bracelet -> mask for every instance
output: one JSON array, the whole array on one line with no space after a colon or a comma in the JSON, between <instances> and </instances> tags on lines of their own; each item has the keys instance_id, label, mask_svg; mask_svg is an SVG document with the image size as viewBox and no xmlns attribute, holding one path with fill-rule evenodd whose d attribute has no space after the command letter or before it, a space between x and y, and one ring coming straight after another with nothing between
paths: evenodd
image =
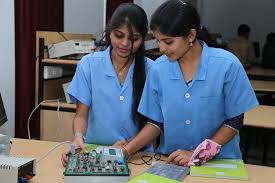
<instances>
[{"instance_id":1,"label":"bracelet","mask_svg":"<svg viewBox=\"0 0 275 183\"><path fill-rule=\"evenodd\" d=\"M74 135L76 137L80 137L84 140L82 141L85 141L85 139L84 135L80 132L75 132Z\"/></svg>"},{"instance_id":2,"label":"bracelet","mask_svg":"<svg viewBox=\"0 0 275 183\"><path fill-rule=\"evenodd\" d=\"M123 147L122 145L122 150L125 156L127 157L131 156L130 155L129 151L125 148L125 144Z\"/></svg>"}]
</instances>

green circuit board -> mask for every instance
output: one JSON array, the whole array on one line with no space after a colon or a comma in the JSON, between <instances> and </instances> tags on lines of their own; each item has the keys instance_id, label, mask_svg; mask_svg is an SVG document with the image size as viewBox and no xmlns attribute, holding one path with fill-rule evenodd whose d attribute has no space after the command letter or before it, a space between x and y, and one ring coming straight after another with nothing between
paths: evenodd
<instances>
[{"instance_id":1,"label":"green circuit board","mask_svg":"<svg viewBox=\"0 0 275 183\"><path fill-rule=\"evenodd\" d=\"M64 173L65 176L82 176L80 175L87 176L129 176L129 171L126 159L109 159L102 154L94 150L93 150L88 153L82 153L84 152L73 154L69 154L68 158L68 162ZM110 149L110 154L115 152Z\"/></svg>"}]
</instances>

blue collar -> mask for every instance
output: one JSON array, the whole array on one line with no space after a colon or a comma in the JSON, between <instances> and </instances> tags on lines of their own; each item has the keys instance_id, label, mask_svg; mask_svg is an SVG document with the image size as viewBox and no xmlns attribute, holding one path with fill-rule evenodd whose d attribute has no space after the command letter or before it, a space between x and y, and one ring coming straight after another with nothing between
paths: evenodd
<instances>
[{"instance_id":1,"label":"blue collar","mask_svg":"<svg viewBox=\"0 0 275 183\"><path fill-rule=\"evenodd\" d=\"M104 64L105 74L108 76L115 77L116 74L113 67L110 54L111 54L111 46L109 46L104 52L103 50L103 54L105 59L103 60Z\"/></svg>"},{"instance_id":2,"label":"blue collar","mask_svg":"<svg viewBox=\"0 0 275 183\"><path fill-rule=\"evenodd\" d=\"M208 63L209 57L208 56L209 48L206 43L202 42L201 42L203 45L203 47L199 63L199 66L197 71L193 80L204 80L206 79ZM169 75L170 79L181 79L183 78L182 73L180 67L178 63L178 61L169 61Z\"/></svg>"},{"instance_id":3,"label":"blue collar","mask_svg":"<svg viewBox=\"0 0 275 183\"><path fill-rule=\"evenodd\" d=\"M115 77L116 75L111 59L111 48L113 47L109 46L104 52L103 50L103 54L105 59L103 60L104 64L105 72L106 75L111 77ZM130 67L127 75L131 74L130 75L131 79L133 77L133 73L135 62L135 60L134 60L131 65Z\"/></svg>"}]
</instances>

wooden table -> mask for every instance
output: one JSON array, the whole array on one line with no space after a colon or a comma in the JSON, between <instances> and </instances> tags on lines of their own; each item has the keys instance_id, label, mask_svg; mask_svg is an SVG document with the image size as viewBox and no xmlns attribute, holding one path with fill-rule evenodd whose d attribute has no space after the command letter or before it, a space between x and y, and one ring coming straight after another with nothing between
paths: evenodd
<instances>
[{"instance_id":1,"label":"wooden table","mask_svg":"<svg viewBox=\"0 0 275 183\"><path fill-rule=\"evenodd\" d=\"M245 113L244 118L244 126L248 127L257 128L261 128L263 133L263 148L262 165L266 165L267 163L267 157L268 147L271 142L270 143L270 138L273 133L274 133L275 125L275 106L269 106L261 105ZM247 156L248 152L248 147L250 143L249 139L250 135L254 136L258 134L251 133L248 130L245 148L243 155L244 161Z\"/></svg>"},{"instance_id":2,"label":"wooden table","mask_svg":"<svg viewBox=\"0 0 275 183\"><path fill-rule=\"evenodd\" d=\"M62 151L64 151L67 146L63 145L50 153L46 158L42 160L37 164L36 175L29 183L63 183L64 181L63 176L64 168L62 165L60 160ZM246 166L249 173L249 181L230 180L220 179L207 178L197 177L193 177L187 176L184 180L185 183L247 183L269 183L274 182L275 178L275 168L267 167L252 165L247 164ZM12 138L12 142L11 155L21 156L26 157L31 157L39 159L41 157L53 147L59 143L53 142L43 141L29 140ZM131 177L137 176L149 167L148 165L134 165L128 164L131 171ZM140 161L139 155L137 155L130 160L136 162Z\"/></svg>"},{"instance_id":3,"label":"wooden table","mask_svg":"<svg viewBox=\"0 0 275 183\"><path fill-rule=\"evenodd\" d=\"M246 71L246 72L250 79L256 79L271 80L275 80L275 69L265 69L259 66L255 66L247 70Z\"/></svg>"},{"instance_id":4,"label":"wooden table","mask_svg":"<svg viewBox=\"0 0 275 183\"><path fill-rule=\"evenodd\" d=\"M253 88L256 93L264 93L275 94L275 81L271 81L259 80L250 80L250 82Z\"/></svg>"},{"instance_id":5,"label":"wooden table","mask_svg":"<svg viewBox=\"0 0 275 183\"><path fill-rule=\"evenodd\" d=\"M261 105L245 113L244 118L244 125L247 126L263 128L271 129L275 129L275 106L269 106Z\"/></svg>"}]
</instances>

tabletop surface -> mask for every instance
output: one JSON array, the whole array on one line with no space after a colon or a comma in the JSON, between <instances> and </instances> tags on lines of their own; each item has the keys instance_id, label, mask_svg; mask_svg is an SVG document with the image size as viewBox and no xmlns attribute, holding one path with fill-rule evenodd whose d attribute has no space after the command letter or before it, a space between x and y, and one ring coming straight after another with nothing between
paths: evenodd
<instances>
[{"instance_id":1,"label":"tabletop surface","mask_svg":"<svg viewBox=\"0 0 275 183\"><path fill-rule=\"evenodd\" d=\"M66 145L62 145L50 152L48 156L37 163L36 176L29 183L64 183L63 171L64 173L64 168L61 163L61 154L67 147ZM234 180L218 179L197 177L193 177L187 176L184 180L184 182L189 183L226 183L235 183L239 182L244 183L272 183L275 179L275 168L267 167L252 165L247 164L246 166L249 173L249 180L244 182L245 181ZM31 140L12 138L12 142L11 155L26 157L30 157L39 159L51 149L58 144L57 142L41 141L35 140ZM128 164L131 171L131 178L140 174L144 171L150 166L146 165L136 165ZM137 154L128 161L135 162L141 162L140 155L141 154Z\"/></svg>"},{"instance_id":2,"label":"tabletop surface","mask_svg":"<svg viewBox=\"0 0 275 183\"><path fill-rule=\"evenodd\" d=\"M275 129L275 106L269 106L261 105L245 113L244 118L244 125L247 126L259 127L262 128Z\"/></svg>"},{"instance_id":3,"label":"tabletop surface","mask_svg":"<svg viewBox=\"0 0 275 183\"><path fill-rule=\"evenodd\" d=\"M252 67L247 70L246 71L247 75L252 76L257 76L270 77L275 78L275 69L265 69L259 66L254 66Z\"/></svg>"},{"instance_id":4,"label":"tabletop surface","mask_svg":"<svg viewBox=\"0 0 275 183\"><path fill-rule=\"evenodd\" d=\"M260 92L275 93L275 81L271 81L257 80L250 80L250 82L255 92Z\"/></svg>"}]
</instances>

